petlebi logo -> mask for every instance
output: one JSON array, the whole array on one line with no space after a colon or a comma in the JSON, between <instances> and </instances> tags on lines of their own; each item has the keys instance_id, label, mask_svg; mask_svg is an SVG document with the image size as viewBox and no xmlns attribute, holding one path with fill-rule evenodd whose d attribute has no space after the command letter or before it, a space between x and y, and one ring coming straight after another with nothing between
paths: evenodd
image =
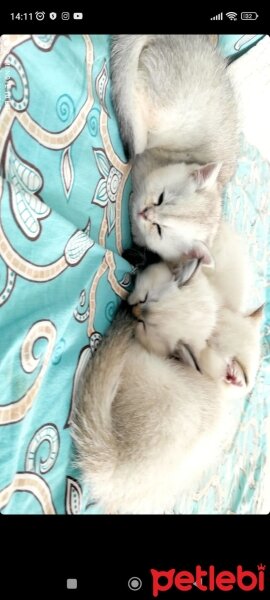
<instances>
[{"instance_id":1,"label":"petlebi logo","mask_svg":"<svg viewBox=\"0 0 270 600\"><path fill-rule=\"evenodd\" d=\"M248 592L253 591L264 591L265 587L265 572L266 566L262 564L258 564L256 570L247 570L241 565L237 565L233 571L225 570L218 570L213 564L205 568L200 565L196 565L193 572L185 570L176 571L176 569L171 569L167 571L159 571L155 569L150 570L152 577L152 595L156 598L162 593L174 588L180 592L189 592L195 584L200 591L222 591L227 592L238 588L239 590Z\"/></svg>"}]
</instances>

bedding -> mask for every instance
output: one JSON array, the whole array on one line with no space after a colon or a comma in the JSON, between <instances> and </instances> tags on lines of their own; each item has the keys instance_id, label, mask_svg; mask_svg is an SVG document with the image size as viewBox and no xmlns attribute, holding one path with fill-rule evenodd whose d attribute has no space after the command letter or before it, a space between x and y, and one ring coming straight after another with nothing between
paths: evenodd
<instances>
[{"instance_id":1,"label":"bedding","mask_svg":"<svg viewBox=\"0 0 270 600\"><path fill-rule=\"evenodd\" d=\"M110 40L108 35L12 35L2 36L0 139L1 174L0 185L0 511L4 514L97 514L97 507L88 496L74 463L74 451L70 434L70 418L77 382L85 363L91 356L109 325L121 300L131 288L132 265L123 258L123 251L131 246L128 206L131 191L130 168L125 157L110 96L109 47ZM255 266L256 279L250 302L251 308L266 302L262 360L255 390L242 407L238 406L239 424L232 447L228 447L218 470L210 474L192 496L182 498L174 509L175 513L259 513L267 510L266 463L269 452L270 429L269 382L269 230L270 160L267 107L270 103L270 83L267 74L270 58L269 37L265 36L229 67L237 91L241 128L241 153L236 174L224 192L224 215L246 236ZM253 132L252 119L257 121Z\"/></svg>"},{"instance_id":2,"label":"bedding","mask_svg":"<svg viewBox=\"0 0 270 600\"><path fill-rule=\"evenodd\" d=\"M218 35L218 45L223 55L228 58L231 59L237 58L258 42L263 36L251 34L247 35L232 34L232 35Z\"/></svg>"},{"instance_id":3,"label":"bedding","mask_svg":"<svg viewBox=\"0 0 270 600\"><path fill-rule=\"evenodd\" d=\"M69 422L74 396L74 387L85 362L94 351L112 319L121 299L125 297L129 288L131 267L120 255L131 243L128 210L130 190L130 168L125 159L110 98L110 85L108 68L109 36L36 36L4 36L1 77L2 100L0 129L1 133L0 283L0 510L4 513L78 513L84 510L79 474L74 467Z\"/></svg>"}]
</instances>

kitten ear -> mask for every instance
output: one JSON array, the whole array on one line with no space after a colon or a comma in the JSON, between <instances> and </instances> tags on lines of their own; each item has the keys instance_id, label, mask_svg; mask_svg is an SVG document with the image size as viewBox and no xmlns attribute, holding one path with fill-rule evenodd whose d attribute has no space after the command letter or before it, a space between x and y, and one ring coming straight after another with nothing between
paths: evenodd
<instances>
[{"instance_id":1,"label":"kitten ear","mask_svg":"<svg viewBox=\"0 0 270 600\"><path fill-rule=\"evenodd\" d=\"M171 357L177 360L183 364L191 366L194 369L200 372L199 366L193 353L188 345L181 342L178 342L175 349L172 354Z\"/></svg>"},{"instance_id":2,"label":"kitten ear","mask_svg":"<svg viewBox=\"0 0 270 600\"><path fill-rule=\"evenodd\" d=\"M179 288L183 286L188 283L195 274L200 266L202 261L201 259L198 259L189 259L180 265L173 268L173 274Z\"/></svg>"},{"instance_id":3,"label":"kitten ear","mask_svg":"<svg viewBox=\"0 0 270 600\"><path fill-rule=\"evenodd\" d=\"M235 359L232 359L230 363L227 366L227 368L225 378L226 383L237 386L238 387L243 387L248 385L248 379L245 371L241 364Z\"/></svg>"},{"instance_id":4,"label":"kitten ear","mask_svg":"<svg viewBox=\"0 0 270 600\"><path fill-rule=\"evenodd\" d=\"M247 315L245 315L253 320L253 321L258 323L259 324L260 324L263 316L264 309L264 305L261 305L260 307L251 313Z\"/></svg>"},{"instance_id":5,"label":"kitten ear","mask_svg":"<svg viewBox=\"0 0 270 600\"><path fill-rule=\"evenodd\" d=\"M251 313L245 316L252 320L252 324L260 329L263 318L264 308L264 304L257 309Z\"/></svg>"},{"instance_id":6,"label":"kitten ear","mask_svg":"<svg viewBox=\"0 0 270 600\"><path fill-rule=\"evenodd\" d=\"M215 264L214 259L210 252L210 251L205 243L199 240L194 240L191 249L183 255L189 259L195 259L201 260L202 264L202 265L213 268L215 267Z\"/></svg>"},{"instance_id":7,"label":"kitten ear","mask_svg":"<svg viewBox=\"0 0 270 600\"><path fill-rule=\"evenodd\" d=\"M187 283L195 274L201 265L213 268L215 266L213 257L207 247L203 242L195 240L190 250L183 254L183 262L178 265L173 265L172 271L177 282L178 287L181 287Z\"/></svg>"},{"instance_id":8,"label":"kitten ear","mask_svg":"<svg viewBox=\"0 0 270 600\"><path fill-rule=\"evenodd\" d=\"M195 181L196 185L196 189L206 190L212 188L216 182L222 166L222 161L217 163L209 163L200 167L192 172L191 176Z\"/></svg>"}]
</instances>

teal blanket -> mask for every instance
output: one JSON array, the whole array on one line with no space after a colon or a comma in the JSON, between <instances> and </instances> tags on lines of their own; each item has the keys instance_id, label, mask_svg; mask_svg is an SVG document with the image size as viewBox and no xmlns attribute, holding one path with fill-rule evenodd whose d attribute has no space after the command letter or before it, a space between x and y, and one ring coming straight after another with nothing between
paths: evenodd
<instances>
[{"instance_id":1,"label":"teal blanket","mask_svg":"<svg viewBox=\"0 0 270 600\"><path fill-rule=\"evenodd\" d=\"M112 320L119 304L130 288L132 266L122 258L123 250L131 246L128 205L131 190L128 166L123 150L110 96L109 57L109 35L68 35L3 36L4 55L1 72L0 154L1 162L0 195L0 511L5 514L24 513L64 514L95 513L97 508L88 498L73 462L74 455L70 433L70 418L77 381L86 362L91 356ZM269 349L269 325L265 324L264 355L255 392L246 402L233 448L229 449L220 468L194 497L182 500L174 512L257 512L261 489L259 483L269 444L264 420L269 416L267 364ZM235 179L227 188L224 200L224 214L247 236L257 271L257 281L252 302L255 306L263 300L269 249L269 219L264 200L269 193L270 167L243 138L242 155Z\"/></svg>"},{"instance_id":2,"label":"teal blanket","mask_svg":"<svg viewBox=\"0 0 270 600\"><path fill-rule=\"evenodd\" d=\"M125 297L129 288L131 267L121 256L123 250L131 244L128 210L130 187L129 167L124 155L110 98L110 86L108 66L109 36L86 36L27 36L4 38L6 52L1 74L1 161L2 171L0 195L0 445L0 508L3 513L77 513L84 509L78 473L73 467L69 423L74 394L74 386L84 363L91 355L111 322L121 299Z\"/></svg>"}]
</instances>

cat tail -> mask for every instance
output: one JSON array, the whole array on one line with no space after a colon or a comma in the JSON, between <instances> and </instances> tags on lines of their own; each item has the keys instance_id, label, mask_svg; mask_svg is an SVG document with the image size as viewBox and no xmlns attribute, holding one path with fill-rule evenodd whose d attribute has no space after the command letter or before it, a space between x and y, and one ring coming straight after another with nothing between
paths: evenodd
<instances>
[{"instance_id":1,"label":"cat tail","mask_svg":"<svg viewBox=\"0 0 270 600\"><path fill-rule=\"evenodd\" d=\"M114 321L108 335L104 337L100 346L89 362L82 377L78 397L78 401L72 416L72 436L75 442L77 453L75 464L81 471L84 482L88 485L94 498L104 497L103 488L109 489L112 476L117 464L118 452L117 440L113 434L111 408L121 381L121 377L124 366L126 353L133 335L133 321L127 311L121 311Z\"/></svg>"},{"instance_id":2,"label":"cat tail","mask_svg":"<svg viewBox=\"0 0 270 600\"><path fill-rule=\"evenodd\" d=\"M154 36L145 34L139 35L133 35L121 34L112 36L111 59L112 95L120 127L122 138L127 147L129 155L132 157L143 152L147 144L147 131L144 125L143 112L143 108L138 100L136 89L136 85L138 81L139 61L140 56L145 46L149 44L151 40Z\"/></svg>"}]
</instances>

